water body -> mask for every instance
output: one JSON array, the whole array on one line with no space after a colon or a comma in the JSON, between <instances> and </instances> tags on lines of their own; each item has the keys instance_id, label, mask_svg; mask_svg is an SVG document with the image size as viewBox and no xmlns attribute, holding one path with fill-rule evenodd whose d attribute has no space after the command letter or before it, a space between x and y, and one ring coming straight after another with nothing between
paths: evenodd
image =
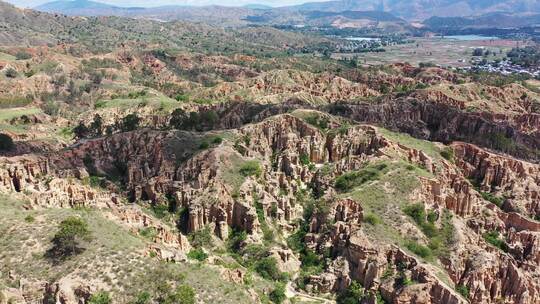
<instances>
[{"instance_id":1,"label":"water body","mask_svg":"<svg viewBox=\"0 0 540 304\"><path fill-rule=\"evenodd\" d=\"M437 38L450 39L454 40L467 41L489 40L499 40L500 38L493 36L472 35L471 35L450 35L452 36L448 36L440 37L442 36L437 36Z\"/></svg>"}]
</instances>

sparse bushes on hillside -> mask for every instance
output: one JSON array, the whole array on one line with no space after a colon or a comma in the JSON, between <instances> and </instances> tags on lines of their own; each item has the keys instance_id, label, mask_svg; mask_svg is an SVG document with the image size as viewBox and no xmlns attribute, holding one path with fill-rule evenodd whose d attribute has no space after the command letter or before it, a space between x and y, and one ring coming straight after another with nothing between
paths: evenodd
<instances>
[{"instance_id":1,"label":"sparse bushes on hillside","mask_svg":"<svg viewBox=\"0 0 540 304\"><path fill-rule=\"evenodd\" d=\"M420 62L419 65L420 68L423 68L436 67L436 64L432 62Z\"/></svg>"},{"instance_id":2,"label":"sparse bushes on hillside","mask_svg":"<svg viewBox=\"0 0 540 304\"><path fill-rule=\"evenodd\" d=\"M208 258L208 254L207 254L200 248L196 248L191 250L190 251L187 255L188 258L199 261L204 261Z\"/></svg>"},{"instance_id":3,"label":"sparse bushes on hillside","mask_svg":"<svg viewBox=\"0 0 540 304\"><path fill-rule=\"evenodd\" d=\"M114 59L106 58L101 59L99 58L91 58L88 60L84 59L83 61L82 59L82 64L86 70L98 69L103 68L108 68L121 69L122 65L115 60Z\"/></svg>"},{"instance_id":4,"label":"sparse bushes on hillside","mask_svg":"<svg viewBox=\"0 0 540 304\"><path fill-rule=\"evenodd\" d=\"M73 130L74 135L78 138L80 139L84 138L88 136L90 132L89 128L84 125L84 123L80 122Z\"/></svg>"},{"instance_id":5,"label":"sparse bushes on hillside","mask_svg":"<svg viewBox=\"0 0 540 304\"><path fill-rule=\"evenodd\" d=\"M179 285L174 291L170 292L160 301L157 303L170 304L195 304L196 300L195 296L195 292L193 288L187 285Z\"/></svg>"},{"instance_id":6,"label":"sparse bushes on hillside","mask_svg":"<svg viewBox=\"0 0 540 304\"><path fill-rule=\"evenodd\" d=\"M269 297L270 301L271 301L276 304L280 304L283 303L286 299L287 298L285 292L285 285L282 283L277 283L274 289L270 292Z\"/></svg>"},{"instance_id":7,"label":"sparse bushes on hillside","mask_svg":"<svg viewBox=\"0 0 540 304\"><path fill-rule=\"evenodd\" d=\"M461 294L464 298L468 299L470 292L468 287L464 285L457 285L456 287L456 291Z\"/></svg>"},{"instance_id":8,"label":"sparse bushes on hillside","mask_svg":"<svg viewBox=\"0 0 540 304\"><path fill-rule=\"evenodd\" d=\"M484 200L486 200L494 204L500 208L502 208L503 204L504 204L505 198L497 196L491 193L487 192L479 191L479 192Z\"/></svg>"},{"instance_id":9,"label":"sparse bushes on hillside","mask_svg":"<svg viewBox=\"0 0 540 304\"><path fill-rule=\"evenodd\" d=\"M305 166L309 165L311 162L310 158L308 154L301 154L299 158L301 164Z\"/></svg>"},{"instance_id":10,"label":"sparse bushes on hillside","mask_svg":"<svg viewBox=\"0 0 540 304\"><path fill-rule=\"evenodd\" d=\"M508 252L509 248L505 241L501 239L499 233L496 231L490 231L482 235L484 236L485 241L494 246L505 252Z\"/></svg>"},{"instance_id":11,"label":"sparse bushes on hillside","mask_svg":"<svg viewBox=\"0 0 540 304\"><path fill-rule=\"evenodd\" d=\"M8 68L5 72L5 76L9 78L16 78L18 76L18 72L14 69L12 68Z\"/></svg>"},{"instance_id":12,"label":"sparse bushes on hillside","mask_svg":"<svg viewBox=\"0 0 540 304\"><path fill-rule=\"evenodd\" d=\"M432 211L426 214L423 204L419 203L417 204L409 205L404 208L404 213L410 216L421 230L429 239L428 247L416 243L411 241L406 244L407 248L421 257L428 258L433 254L440 256L447 256L449 248L455 240L455 230L452 221L452 217L451 213L445 210L443 213L441 220L441 226L440 230L435 224L438 219L439 215Z\"/></svg>"},{"instance_id":13,"label":"sparse bushes on hillside","mask_svg":"<svg viewBox=\"0 0 540 304\"><path fill-rule=\"evenodd\" d=\"M29 105L32 101L31 96L26 96L28 97L4 97L0 98L0 109L10 108L19 107L23 107Z\"/></svg>"},{"instance_id":14,"label":"sparse bushes on hillside","mask_svg":"<svg viewBox=\"0 0 540 304\"><path fill-rule=\"evenodd\" d=\"M212 231L211 231L209 226L205 226L204 228L197 231L191 232L188 237L189 237L190 243L193 247L198 248L206 247L207 248L212 247L213 245Z\"/></svg>"},{"instance_id":15,"label":"sparse bushes on hillside","mask_svg":"<svg viewBox=\"0 0 540 304\"><path fill-rule=\"evenodd\" d=\"M130 304L150 304L152 300L152 297L150 293L145 291L139 293L134 301L130 302Z\"/></svg>"},{"instance_id":16,"label":"sparse bushes on hillside","mask_svg":"<svg viewBox=\"0 0 540 304\"><path fill-rule=\"evenodd\" d=\"M423 258L429 258L433 255L431 249L425 246L413 241L408 241L406 244L407 249L419 256Z\"/></svg>"},{"instance_id":17,"label":"sparse bushes on hillside","mask_svg":"<svg viewBox=\"0 0 540 304\"><path fill-rule=\"evenodd\" d=\"M254 244L245 245L246 236L245 232L238 231L234 231L233 234L228 242L228 248L235 259L243 266L252 270L265 279L280 282L286 282L289 278L287 273L284 273L279 270L276 259L269 254L268 247L262 245Z\"/></svg>"},{"instance_id":18,"label":"sparse bushes on hillside","mask_svg":"<svg viewBox=\"0 0 540 304\"><path fill-rule=\"evenodd\" d=\"M43 112L51 116L57 116L60 110L60 107L58 103L51 100L49 100L43 107Z\"/></svg>"},{"instance_id":19,"label":"sparse bushes on hillside","mask_svg":"<svg viewBox=\"0 0 540 304\"><path fill-rule=\"evenodd\" d=\"M516 143L513 140L502 133L491 133L488 137L488 139L490 146L494 149L504 152L511 153L515 151L517 147Z\"/></svg>"},{"instance_id":20,"label":"sparse bushes on hillside","mask_svg":"<svg viewBox=\"0 0 540 304\"><path fill-rule=\"evenodd\" d=\"M352 190L352 189L372 180L376 180L380 177L381 171L387 168L387 164L376 164L378 165L369 166L358 171L348 172L338 177L335 182L335 186L339 191L346 192Z\"/></svg>"},{"instance_id":21,"label":"sparse bushes on hillside","mask_svg":"<svg viewBox=\"0 0 540 304\"><path fill-rule=\"evenodd\" d=\"M328 118L324 116L317 114L310 114L304 118L305 121L310 124L322 130L327 130L330 122Z\"/></svg>"},{"instance_id":22,"label":"sparse bushes on hillside","mask_svg":"<svg viewBox=\"0 0 540 304\"><path fill-rule=\"evenodd\" d=\"M137 99L142 97L146 97L148 95L148 91L145 89L137 91L128 93L128 96L126 96L130 99Z\"/></svg>"},{"instance_id":23,"label":"sparse bushes on hillside","mask_svg":"<svg viewBox=\"0 0 540 304\"><path fill-rule=\"evenodd\" d=\"M227 241L227 246L230 251L234 252L238 252L242 247L247 238L247 234L246 231L242 230L233 230Z\"/></svg>"},{"instance_id":24,"label":"sparse bushes on hillside","mask_svg":"<svg viewBox=\"0 0 540 304\"><path fill-rule=\"evenodd\" d=\"M102 291L95 293L92 295L88 301L88 304L108 304L112 303L112 300L108 292L105 292Z\"/></svg>"},{"instance_id":25,"label":"sparse bushes on hillside","mask_svg":"<svg viewBox=\"0 0 540 304\"><path fill-rule=\"evenodd\" d=\"M278 281L286 281L287 278L286 274L282 273L277 266L277 262L275 258L271 256L268 256L263 258L256 261L255 262L253 267L256 272L264 278L269 280Z\"/></svg>"},{"instance_id":26,"label":"sparse bushes on hillside","mask_svg":"<svg viewBox=\"0 0 540 304\"><path fill-rule=\"evenodd\" d=\"M15 54L16 61L17 60L27 60L32 58L32 55L30 53L22 51L20 51Z\"/></svg>"},{"instance_id":27,"label":"sparse bushes on hillside","mask_svg":"<svg viewBox=\"0 0 540 304\"><path fill-rule=\"evenodd\" d=\"M201 131L214 129L219 119L218 115L214 110L209 110L198 112L193 112L187 113L181 109L176 109L172 112L169 124L172 128L183 130L194 130Z\"/></svg>"},{"instance_id":28,"label":"sparse bushes on hillside","mask_svg":"<svg viewBox=\"0 0 540 304\"><path fill-rule=\"evenodd\" d=\"M246 177L251 176L260 177L262 173L262 169L260 163L257 161L247 161L241 166L239 170L240 174Z\"/></svg>"},{"instance_id":29,"label":"sparse bushes on hillside","mask_svg":"<svg viewBox=\"0 0 540 304\"><path fill-rule=\"evenodd\" d=\"M133 113L126 115L122 120L121 125L121 129L123 132L127 132L136 130L139 126L140 122L140 120L139 116L135 113Z\"/></svg>"},{"instance_id":30,"label":"sparse bushes on hillside","mask_svg":"<svg viewBox=\"0 0 540 304\"><path fill-rule=\"evenodd\" d=\"M448 147L446 148L440 152L440 155L447 160L451 162L455 161L454 160L454 152L452 148Z\"/></svg>"},{"instance_id":31,"label":"sparse bushes on hillside","mask_svg":"<svg viewBox=\"0 0 540 304\"><path fill-rule=\"evenodd\" d=\"M91 233L86 222L82 218L74 217L69 217L61 222L58 227L58 230L52 240L53 247L46 253L48 257L54 260L62 260L76 254L80 253L85 249L81 246L84 241L89 241L91 237Z\"/></svg>"},{"instance_id":32,"label":"sparse bushes on hillside","mask_svg":"<svg viewBox=\"0 0 540 304\"><path fill-rule=\"evenodd\" d=\"M337 304L356 304L361 303L365 296L365 291L361 284L360 283L356 281L352 281L348 288L339 294L336 300Z\"/></svg>"},{"instance_id":33,"label":"sparse bushes on hillside","mask_svg":"<svg viewBox=\"0 0 540 304\"><path fill-rule=\"evenodd\" d=\"M1 133L0 134L0 151L10 151L14 149L15 147L15 145L12 139L9 135Z\"/></svg>"},{"instance_id":34,"label":"sparse bushes on hillside","mask_svg":"<svg viewBox=\"0 0 540 304\"><path fill-rule=\"evenodd\" d=\"M189 96L185 94L179 94L175 96L175 100L182 102L185 102L189 100Z\"/></svg>"},{"instance_id":35,"label":"sparse bushes on hillside","mask_svg":"<svg viewBox=\"0 0 540 304\"><path fill-rule=\"evenodd\" d=\"M380 217L373 213L368 213L364 215L363 221L373 226L377 225L381 223L381 221Z\"/></svg>"},{"instance_id":36,"label":"sparse bushes on hillside","mask_svg":"<svg viewBox=\"0 0 540 304\"><path fill-rule=\"evenodd\" d=\"M169 119L169 124L172 128L179 129L183 129L184 123L187 118L188 117L186 112L182 109L180 108L176 108L171 114L170 121Z\"/></svg>"}]
</instances>

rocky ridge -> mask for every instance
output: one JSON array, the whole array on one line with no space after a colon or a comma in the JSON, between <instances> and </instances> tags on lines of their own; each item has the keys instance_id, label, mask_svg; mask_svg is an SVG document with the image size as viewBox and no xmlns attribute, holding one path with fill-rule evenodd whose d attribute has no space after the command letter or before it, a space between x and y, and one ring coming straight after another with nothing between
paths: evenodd
<instances>
[{"instance_id":1,"label":"rocky ridge","mask_svg":"<svg viewBox=\"0 0 540 304\"><path fill-rule=\"evenodd\" d=\"M354 279L359 280L366 289L379 292L384 298L398 303L407 302L460 303L464 299L438 278L432 266L389 244L376 244L364 234L362 202L353 199L335 200L331 177L362 168L367 163L396 154L430 172L437 172L436 178L420 178L421 186L411 196L423 199L429 209L447 208L456 214L455 223L459 240L467 238L472 246L454 248L450 257L440 260L454 284L466 286L471 290L470 298L482 302L493 302L502 297L516 302L533 303L538 300L539 288L534 279L538 262L538 224L516 213L506 213L483 199L466 178L481 180L482 190L488 185L510 190L518 195L508 205L524 207L529 212L535 208L538 165L509 159L491 154L469 144L454 144L456 166L445 160L436 160L422 152L385 138L372 126L355 126L338 131L339 121L331 122L336 130L325 132L292 115L281 115L232 131L233 137L238 139L195 154L179 162L180 151L171 148L176 137L187 135L173 131L136 131L80 143L57 155L39 158L25 157L4 158L1 179L3 191L25 195L31 199L30 207L69 207L85 204L110 210L111 217L129 227L157 227L156 245L149 247L163 259L176 260L190 248L187 239L181 232L175 232L146 215L138 208L121 201L124 193L129 201L150 201L154 204L166 203L172 195L174 208L187 207L186 234L209 226L220 239L227 239L231 228L247 230L255 243L261 240L261 225L254 207L256 197L266 216L275 218L278 224L290 230L296 219L301 218L303 207L292 194L311 184L326 189L325 199L333 201L329 215L334 223L327 232L321 230L316 217L311 219L307 244L320 251L322 242L333 246L334 262L323 275L309 278L309 285L312 291L326 292L343 290ZM80 183L88 174L88 159L92 159L92 169L105 174L116 167L125 167L124 192L110 185L104 190L97 190ZM259 160L262 170L261 177L249 177L237 184L232 183L229 168L249 160ZM489 229L510 230L506 238L510 247L509 253L502 253L485 244L480 234ZM397 289L380 278L388 267L403 273L421 285ZM518 173L521 179L530 180L528 185L513 185L511 175ZM330 175L321 176L322 166L326 162L334 165ZM486 259L492 260L492 267L476 268L473 264ZM496 163L504 164L505 173L497 173ZM315 168L301 164L306 155ZM506 284L503 278L515 284Z\"/></svg>"}]
</instances>

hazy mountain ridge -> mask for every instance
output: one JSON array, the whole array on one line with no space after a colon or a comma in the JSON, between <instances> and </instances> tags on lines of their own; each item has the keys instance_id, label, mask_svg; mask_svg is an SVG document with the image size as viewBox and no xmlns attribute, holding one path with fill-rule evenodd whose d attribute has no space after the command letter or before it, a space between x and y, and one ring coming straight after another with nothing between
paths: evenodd
<instances>
[{"instance_id":1,"label":"hazy mountain ridge","mask_svg":"<svg viewBox=\"0 0 540 304\"><path fill-rule=\"evenodd\" d=\"M410 19L426 19L433 16L466 16L479 15L494 12L504 12L515 13L536 12L540 11L540 4L538 1L524 0L491 0L481 1L465 0L461 1L445 0L440 1L434 0L391 0L387 1L375 0L362 1L356 0L341 0L337 1L308 3L301 5L289 7L288 9L303 10L311 10L332 11L336 12L348 10L373 10L386 11L403 18Z\"/></svg>"},{"instance_id":2,"label":"hazy mountain ridge","mask_svg":"<svg viewBox=\"0 0 540 304\"><path fill-rule=\"evenodd\" d=\"M434 30L471 28L492 28L494 27L501 28L522 27L536 25L540 24L540 14L519 14L497 13L493 13L472 17L432 17L424 21L425 25Z\"/></svg>"},{"instance_id":3,"label":"hazy mountain ridge","mask_svg":"<svg viewBox=\"0 0 540 304\"><path fill-rule=\"evenodd\" d=\"M177 5L147 8L127 7L119 7L86 0L75 1L55 1L36 7L37 10L54 13L60 13L72 16L115 16L156 19L166 21L180 20L201 22L228 26L245 25L252 22L277 25L290 24L299 24L330 25L348 20L365 19L380 22L402 22L401 18L407 20L427 20L433 17L458 17L477 16L495 13L515 14L534 13L540 11L540 2L528 0L496 0L476 1L468 0L458 1L444 0L440 1L430 0L416 0L412 1L396 0L385 1L377 0L360 1L356 0L345 0L307 3L300 5L276 8L252 4L241 7L211 6L198 7ZM531 18L510 20L512 17L505 17L505 26L521 26L527 22L531 22ZM438 19L428 20L431 25L443 22L458 22ZM489 22L489 18L483 18L477 23L486 24L493 23L496 27L498 22ZM464 19L458 23L469 24L468 20ZM355 24L349 22L351 27Z\"/></svg>"}]
</instances>

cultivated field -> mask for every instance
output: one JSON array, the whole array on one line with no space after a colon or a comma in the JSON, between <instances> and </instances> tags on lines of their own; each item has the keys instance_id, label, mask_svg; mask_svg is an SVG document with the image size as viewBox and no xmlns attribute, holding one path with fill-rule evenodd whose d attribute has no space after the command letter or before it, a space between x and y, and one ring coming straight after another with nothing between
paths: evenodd
<instances>
[{"instance_id":1,"label":"cultivated field","mask_svg":"<svg viewBox=\"0 0 540 304\"><path fill-rule=\"evenodd\" d=\"M490 40L462 41L449 39L431 38L417 38L414 43L386 47L386 52L378 53L363 53L351 55L352 54L335 54L336 57L345 57L358 56L360 62L368 65L372 65L401 62L408 62L414 65L417 65L422 62L431 62L443 66L460 67L469 66L472 58L472 53L475 48L484 48L489 50L494 54L488 57L492 60L499 58L503 58L507 51L518 44L522 45L522 42L507 40Z\"/></svg>"}]
</instances>

